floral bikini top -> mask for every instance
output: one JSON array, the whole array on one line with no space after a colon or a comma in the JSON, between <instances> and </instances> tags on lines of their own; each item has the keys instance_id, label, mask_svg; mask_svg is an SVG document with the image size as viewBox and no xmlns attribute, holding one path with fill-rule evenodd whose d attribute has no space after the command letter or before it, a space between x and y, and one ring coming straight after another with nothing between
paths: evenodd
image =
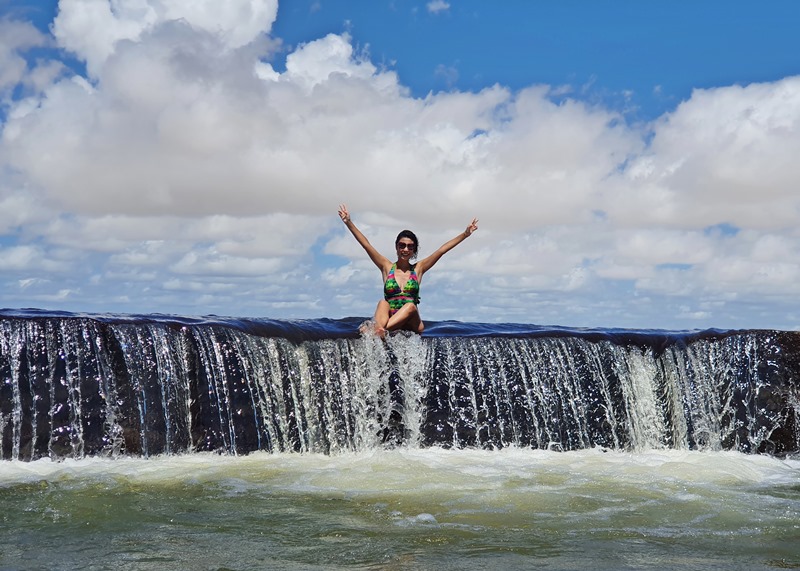
<instances>
[{"instance_id":1,"label":"floral bikini top","mask_svg":"<svg viewBox=\"0 0 800 571\"><path fill-rule=\"evenodd\" d=\"M420 286L416 273L412 265L409 277L404 287L401 289L395 278L395 274L396 264L393 264L388 274L384 287L384 296L390 307L390 312L394 313L407 303L413 303L417 306L420 302L419 293Z\"/></svg>"}]
</instances>

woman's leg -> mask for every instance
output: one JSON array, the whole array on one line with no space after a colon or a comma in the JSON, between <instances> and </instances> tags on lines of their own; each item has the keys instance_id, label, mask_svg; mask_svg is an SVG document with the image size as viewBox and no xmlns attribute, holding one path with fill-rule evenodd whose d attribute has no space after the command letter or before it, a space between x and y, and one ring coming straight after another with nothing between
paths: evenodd
<instances>
[{"instance_id":1,"label":"woman's leg","mask_svg":"<svg viewBox=\"0 0 800 571\"><path fill-rule=\"evenodd\" d=\"M389 304L385 299L381 299L378 303L373 318L376 329L383 330L385 331L387 324L390 318L390 308Z\"/></svg>"},{"instance_id":2,"label":"woman's leg","mask_svg":"<svg viewBox=\"0 0 800 571\"><path fill-rule=\"evenodd\" d=\"M397 312L388 319L385 326L385 330L389 331L393 331L401 329L412 331L421 334L424 329L424 324L421 319L417 306L412 303L407 303L400 308Z\"/></svg>"},{"instance_id":3,"label":"woman's leg","mask_svg":"<svg viewBox=\"0 0 800 571\"><path fill-rule=\"evenodd\" d=\"M380 300L377 305L372 322L365 322L359 329L361 333L373 333L381 337L385 336L387 323L389 320L389 313L390 307L387 301L383 300Z\"/></svg>"}]
</instances>

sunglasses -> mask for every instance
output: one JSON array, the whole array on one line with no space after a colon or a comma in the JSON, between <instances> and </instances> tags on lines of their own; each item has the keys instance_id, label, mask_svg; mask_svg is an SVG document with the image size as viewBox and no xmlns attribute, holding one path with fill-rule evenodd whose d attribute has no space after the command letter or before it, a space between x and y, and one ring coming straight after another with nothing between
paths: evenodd
<instances>
[{"instance_id":1,"label":"sunglasses","mask_svg":"<svg viewBox=\"0 0 800 571\"><path fill-rule=\"evenodd\" d=\"M416 247L415 244L411 243L397 243L396 247L397 247L398 250L405 250L414 251Z\"/></svg>"}]
</instances>

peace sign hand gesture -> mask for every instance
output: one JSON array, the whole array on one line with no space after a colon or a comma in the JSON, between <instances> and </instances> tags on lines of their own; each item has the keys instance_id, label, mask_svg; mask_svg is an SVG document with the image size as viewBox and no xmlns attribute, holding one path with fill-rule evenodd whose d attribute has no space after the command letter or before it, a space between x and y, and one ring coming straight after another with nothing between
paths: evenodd
<instances>
[{"instance_id":1,"label":"peace sign hand gesture","mask_svg":"<svg viewBox=\"0 0 800 571\"><path fill-rule=\"evenodd\" d=\"M346 224L350 221L350 216L348 211L346 205L342 204L340 204L338 213L342 221Z\"/></svg>"}]
</instances>

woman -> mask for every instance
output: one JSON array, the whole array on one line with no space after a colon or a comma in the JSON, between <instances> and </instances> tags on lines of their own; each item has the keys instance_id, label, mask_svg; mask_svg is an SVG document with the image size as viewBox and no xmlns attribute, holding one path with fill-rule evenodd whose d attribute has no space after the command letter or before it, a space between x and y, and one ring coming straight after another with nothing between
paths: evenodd
<instances>
[{"instance_id":1,"label":"woman","mask_svg":"<svg viewBox=\"0 0 800 571\"><path fill-rule=\"evenodd\" d=\"M373 320L374 332L383 338L387 331L407 330L421 334L424 328L417 306L419 302L419 285L425 272L432 268L443 255L460 243L478 229L478 219L474 218L465 231L444 244L432 254L419 262L412 264L417 255L418 241L413 232L405 230L399 233L395 242L397 261L393 263L374 248L352 221L346 206L342 204L339 208L339 216L370 258L381 271L384 284L384 298L378 303Z\"/></svg>"}]
</instances>

